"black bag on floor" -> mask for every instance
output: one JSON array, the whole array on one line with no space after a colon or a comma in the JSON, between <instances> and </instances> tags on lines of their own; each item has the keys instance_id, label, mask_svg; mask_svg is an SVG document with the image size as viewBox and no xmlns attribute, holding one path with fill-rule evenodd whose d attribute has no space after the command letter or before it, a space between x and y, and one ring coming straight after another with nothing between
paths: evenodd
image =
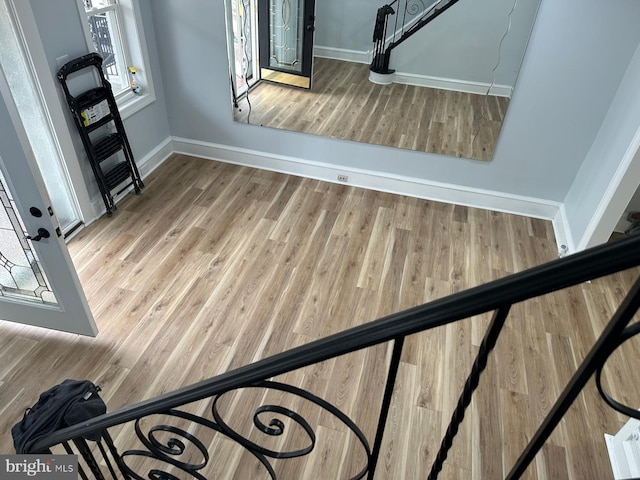
<instances>
[{"instance_id":1,"label":"black bag on floor","mask_svg":"<svg viewBox=\"0 0 640 480\"><path fill-rule=\"evenodd\" d=\"M29 451L37 440L57 430L80 423L102 414L106 413L106 405L99 395L100 388L88 380L81 381L68 379L41 394L37 403L27 410L22 420L11 428L16 454L37 453ZM85 436L86 439L96 441L100 440L100 433Z\"/></svg>"}]
</instances>

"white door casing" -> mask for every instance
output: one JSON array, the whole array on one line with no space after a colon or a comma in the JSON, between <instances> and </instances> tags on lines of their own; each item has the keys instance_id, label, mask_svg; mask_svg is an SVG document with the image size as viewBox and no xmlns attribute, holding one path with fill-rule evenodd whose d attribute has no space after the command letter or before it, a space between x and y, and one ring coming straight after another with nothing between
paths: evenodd
<instances>
[{"instance_id":1,"label":"white door casing","mask_svg":"<svg viewBox=\"0 0 640 480\"><path fill-rule=\"evenodd\" d=\"M56 234L58 223L54 215L50 215L48 211L50 205L43 180L28 142L27 136L3 72L0 69L0 169L5 178L6 183L5 188L11 193L17 212L21 218L28 235L35 236L40 228L46 229L50 234L49 238L28 243L39 261L39 267L45 275L55 298L55 302L45 302L34 300L11 298L5 295L0 295L0 319L79 334L93 336L97 335L97 328L63 238ZM42 212L42 216L36 217L29 212L33 206Z\"/></svg>"}]
</instances>

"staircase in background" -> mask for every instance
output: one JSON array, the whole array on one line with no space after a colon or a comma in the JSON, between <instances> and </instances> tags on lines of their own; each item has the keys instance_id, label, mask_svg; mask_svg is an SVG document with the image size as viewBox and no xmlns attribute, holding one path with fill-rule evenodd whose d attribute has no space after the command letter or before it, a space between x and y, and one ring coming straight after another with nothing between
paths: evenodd
<instances>
[{"instance_id":1,"label":"staircase in background","mask_svg":"<svg viewBox=\"0 0 640 480\"><path fill-rule=\"evenodd\" d=\"M391 51L458 2L460 0L438 0L428 5L422 0L396 0L379 8L377 12L373 35L374 49L370 70L376 74L383 75L392 74L394 70L389 69Z\"/></svg>"}]
</instances>

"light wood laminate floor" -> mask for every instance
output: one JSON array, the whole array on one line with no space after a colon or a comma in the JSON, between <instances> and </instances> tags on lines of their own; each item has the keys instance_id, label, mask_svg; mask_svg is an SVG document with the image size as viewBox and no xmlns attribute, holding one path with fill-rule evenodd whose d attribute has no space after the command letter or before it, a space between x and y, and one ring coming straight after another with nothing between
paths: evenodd
<instances>
[{"instance_id":1,"label":"light wood laminate floor","mask_svg":"<svg viewBox=\"0 0 640 480\"><path fill-rule=\"evenodd\" d=\"M103 387L103 395L111 411L385 315L557 258L551 222L366 190L174 154L149 177L142 195L125 197L113 217L97 220L68 244L101 333L91 338L0 322L0 452L12 452L10 428L45 389L67 378L90 379ZM626 272L514 306L440 479L502 479L592 343L638 272ZM407 340L376 478L393 480L425 478L488 321L486 315L412 336ZM614 433L627 420L603 405L591 381L527 472L525 479L576 480L612 478L602 433ZM389 350L385 344L277 378L302 387L330 401L350 415L372 441ZM230 418L242 420L239 429L249 428L256 404L281 402L300 411L317 429L316 451L301 460L274 462L282 480L348 478L362 466L362 452L340 423L297 400L276 394L249 391L239 398L230 397L221 405ZM267 479L255 460L222 438L202 436L210 448L215 478ZM632 343L613 357L605 380L617 398L636 406L640 391L636 375L639 349ZM137 446L130 429L116 429L116 440L121 449ZM201 402L192 408L207 416L209 406Z\"/></svg>"},{"instance_id":2,"label":"light wood laminate floor","mask_svg":"<svg viewBox=\"0 0 640 480\"><path fill-rule=\"evenodd\" d=\"M246 97L239 101L239 108L234 109L234 119L239 122L379 145L481 160L491 160L509 102L509 98L474 94L400 84L379 85L369 82L369 65L317 57L315 60L312 89L308 90L263 82L249 93L250 110Z\"/></svg>"}]
</instances>

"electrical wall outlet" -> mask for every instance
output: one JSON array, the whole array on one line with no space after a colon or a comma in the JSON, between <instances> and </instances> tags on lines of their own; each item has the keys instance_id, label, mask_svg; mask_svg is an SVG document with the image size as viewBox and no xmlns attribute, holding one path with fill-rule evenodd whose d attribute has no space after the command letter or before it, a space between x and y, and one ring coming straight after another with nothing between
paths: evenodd
<instances>
[{"instance_id":1,"label":"electrical wall outlet","mask_svg":"<svg viewBox=\"0 0 640 480\"><path fill-rule=\"evenodd\" d=\"M348 182L348 176L346 175L338 175L337 178L338 181L343 182Z\"/></svg>"}]
</instances>

